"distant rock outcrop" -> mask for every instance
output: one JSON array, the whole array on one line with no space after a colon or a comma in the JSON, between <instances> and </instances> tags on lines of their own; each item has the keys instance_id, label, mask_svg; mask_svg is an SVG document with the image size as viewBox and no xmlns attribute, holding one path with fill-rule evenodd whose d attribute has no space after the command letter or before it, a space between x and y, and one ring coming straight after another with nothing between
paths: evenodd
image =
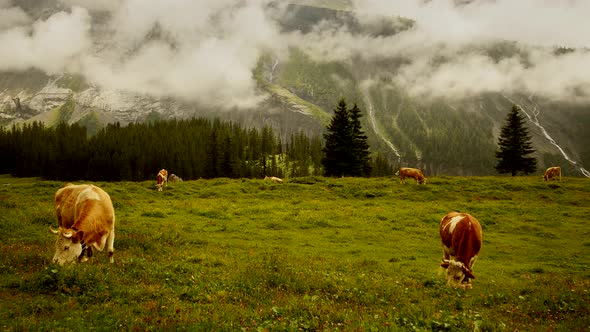
<instances>
[{"instance_id":1,"label":"distant rock outcrop","mask_svg":"<svg viewBox=\"0 0 590 332\"><path fill-rule=\"evenodd\" d=\"M183 181L182 178L181 178L174 174L170 174L168 178L168 182L174 183L175 182L181 182Z\"/></svg>"}]
</instances>

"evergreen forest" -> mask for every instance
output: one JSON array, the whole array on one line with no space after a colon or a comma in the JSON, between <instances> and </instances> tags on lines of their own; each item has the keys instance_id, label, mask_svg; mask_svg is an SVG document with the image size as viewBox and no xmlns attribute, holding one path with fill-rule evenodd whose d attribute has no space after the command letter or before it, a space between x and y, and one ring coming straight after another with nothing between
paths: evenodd
<instances>
[{"instance_id":1,"label":"evergreen forest","mask_svg":"<svg viewBox=\"0 0 590 332\"><path fill-rule=\"evenodd\" d=\"M0 174L11 174L18 177L40 177L45 179L71 181L81 180L98 181L142 181L153 179L158 171L163 168L185 180L225 177L230 178L261 178L265 176L292 177L323 175L323 168L321 163L323 143L321 136L309 137L301 132L293 133L286 143L269 126L259 129L243 127L235 123L222 121L218 119L195 118L187 120L173 120L148 123L136 123L123 126L117 123L106 126L90 138L84 126L62 123L50 128L39 122L5 128L0 126L0 153L3 157L0 166ZM376 155L371 161L373 170L371 176L391 175L394 171L384 158Z\"/></svg>"}]
</instances>

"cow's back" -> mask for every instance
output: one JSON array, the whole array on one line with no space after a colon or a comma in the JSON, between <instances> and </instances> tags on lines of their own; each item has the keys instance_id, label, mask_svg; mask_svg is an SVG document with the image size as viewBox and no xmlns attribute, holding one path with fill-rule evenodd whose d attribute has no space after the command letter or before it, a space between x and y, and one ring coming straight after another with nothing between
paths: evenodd
<instances>
[{"instance_id":1,"label":"cow's back","mask_svg":"<svg viewBox=\"0 0 590 332\"><path fill-rule=\"evenodd\" d=\"M413 178L419 183L424 183L426 179L421 170L414 168L400 168L399 171L400 180L404 180L406 178Z\"/></svg>"},{"instance_id":2,"label":"cow's back","mask_svg":"<svg viewBox=\"0 0 590 332\"><path fill-rule=\"evenodd\" d=\"M55 208L59 226L65 228L72 228L76 221L82 217L86 217L90 210L94 210L98 215L105 216L110 225L114 220L114 209L109 195L104 191L98 187L91 185L72 185L70 184L56 191L55 200Z\"/></svg>"},{"instance_id":3,"label":"cow's back","mask_svg":"<svg viewBox=\"0 0 590 332\"><path fill-rule=\"evenodd\" d=\"M77 185L69 184L64 187L59 189L56 193L54 199L55 208L59 226L65 228L71 228L76 220L76 206L80 193L91 186L87 185Z\"/></svg>"},{"instance_id":4,"label":"cow's back","mask_svg":"<svg viewBox=\"0 0 590 332\"><path fill-rule=\"evenodd\" d=\"M440 234L441 240L445 248L451 256L456 256L458 260L469 266L469 263L473 255L477 255L481 249L482 241L482 231L481 226L478 220L469 214L465 213L452 212L444 216L440 223Z\"/></svg>"},{"instance_id":5,"label":"cow's back","mask_svg":"<svg viewBox=\"0 0 590 332\"><path fill-rule=\"evenodd\" d=\"M545 171L544 175L544 179L545 181L550 180L554 178L560 178L561 176L561 168L557 166L558 167L550 167Z\"/></svg>"},{"instance_id":6,"label":"cow's back","mask_svg":"<svg viewBox=\"0 0 590 332\"><path fill-rule=\"evenodd\" d=\"M75 216L76 220L84 219L86 223L99 223L102 225L95 225L94 228L97 229L103 227L110 229L112 224L114 223L114 209L109 195L105 191L98 187L90 185L79 193L76 201ZM87 224L85 228L90 227Z\"/></svg>"}]
</instances>

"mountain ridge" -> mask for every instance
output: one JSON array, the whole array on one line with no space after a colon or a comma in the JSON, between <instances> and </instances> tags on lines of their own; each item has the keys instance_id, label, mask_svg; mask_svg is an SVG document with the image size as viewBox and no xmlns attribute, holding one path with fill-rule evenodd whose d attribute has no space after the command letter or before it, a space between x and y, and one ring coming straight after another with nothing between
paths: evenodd
<instances>
[{"instance_id":1,"label":"mountain ridge","mask_svg":"<svg viewBox=\"0 0 590 332\"><path fill-rule=\"evenodd\" d=\"M321 135L338 100L344 97L349 104L357 103L363 111L362 125L369 138L372 151L385 155L394 166L413 166L425 169L427 174L472 175L494 175L494 151L499 130L512 103L520 105L527 114L539 165L538 173L552 165L561 165L566 175L586 176L584 166L590 164L590 149L583 143L590 141L585 129L590 125L589 104L556 102L542 96L528 96L513 94L487 93L456 100L439 97L424 99L411 96L404 88L392 82L388 75L399 68L396 58L374 61L357 59L350 62L328 61L319 62L308 56L303 50L291 49L287 61L280 61L271 54L262 56L252 74L257 83L257 89L269 97L255 107L245 110L232 108L224 110L208 105L167 97L155 97L140 93L96 87L82 77L66 73L49 76L33 68L25 72L0 72L0 117L3 125L36 120L51 125L58 121L84 123L93 134L107 123L118 122L124 124L152 119L186 118L195 116L218 117L252 126L270 125L286 137L293 132L302 130L309 135ZM347 24L350 29L375 35L399 33L386 24L368 27L357 24L351 16L328 8L291 4L297 8L282 23L282 29L302 31L312 30L315 25L328 21L334 24ZM501 59L504 53L517 52L517 47L510 43L490 48L490 55ZM20 103L18 107L15 100L18 96Z\"/></svg>"}]
</instances>

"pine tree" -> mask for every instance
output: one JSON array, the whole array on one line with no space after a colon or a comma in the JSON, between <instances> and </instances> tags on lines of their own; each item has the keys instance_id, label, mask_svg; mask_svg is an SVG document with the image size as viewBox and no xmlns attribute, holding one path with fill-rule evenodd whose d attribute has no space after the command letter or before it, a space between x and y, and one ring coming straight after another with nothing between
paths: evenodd
<instances>
[{"instance_id":1,"label":"pine tree","mask_svg":"<svg viewBox=\"0 0 590 332\"><path fill-rule=\"evenodd\" d=\"M341 99L337 107L334 111L334 115L330 123L327 128L328 133L324 134L325 141L325 146L323 150L324 154L322 161L324 168L325 176L342 176L347 175L350 168L350 163L352 159L352 129L349 112L345 100Z\"/></svg>"},{"instance_id":2,"label":"pine tree","mask_svg":"<svg viewBox=\"0 0 590 332\"><path fill-rule=\"evenodd\" d=\"M514 104L511 110L507 116L506 120L506 124L501 130L500 136L498 140L499 149L496 153L496 158L499 160L495 168L500 174L509 173L514 176L520 171L526 175L535 172L537 162L535 158L526 156L535 152L531 143L531 137L528 133L528 129L524 126L525 118L519 113L520 109Z\"/></svg>"},{"instance_id":3,"label":"pine tree","mask_svg":"<svg viewBox=\"0 0 590 332\"><path fill-rule=\"evenodd\" d=\"M322 151L324 155L322 162L326 176L368 176L371 169L369 151L369 146L367 142L367 138L362 131L360 121L361 114L356 104L351 110L348 110L345 100L341 99L337 107L334 111L334 115L330 123L327 128L327 132L324 136L326 143Z\"/></svg>"},{"instance_id":4,"label":"pine tree","mask_svg":"<svg viewBox=\"0 0 590 332\"><path fill-rule=\"evenodd\" d=\"M352 145L354 159L352 167L353 167L351 175L356 176L369 176L371 172L371 160L368 141L367 143L367 137L362 130L360 121L360 117L362 117L361 111L355 103L353 107L350 111L350 119L352 127L353 143L353 147Z\"/></svg>"},{"instance_id":5,"label":"pine tree","mask_svg":"<svg viewBox=\"0 0 590 332\"><path fill-rule=\"evenodd\" d=\"M205 178L214 178L220 176L219 171L219 153L217 133L216 129L212 129L209 139L206 146L207 154L207 158L205 164Z\"/></svg>"}]
</instances>

